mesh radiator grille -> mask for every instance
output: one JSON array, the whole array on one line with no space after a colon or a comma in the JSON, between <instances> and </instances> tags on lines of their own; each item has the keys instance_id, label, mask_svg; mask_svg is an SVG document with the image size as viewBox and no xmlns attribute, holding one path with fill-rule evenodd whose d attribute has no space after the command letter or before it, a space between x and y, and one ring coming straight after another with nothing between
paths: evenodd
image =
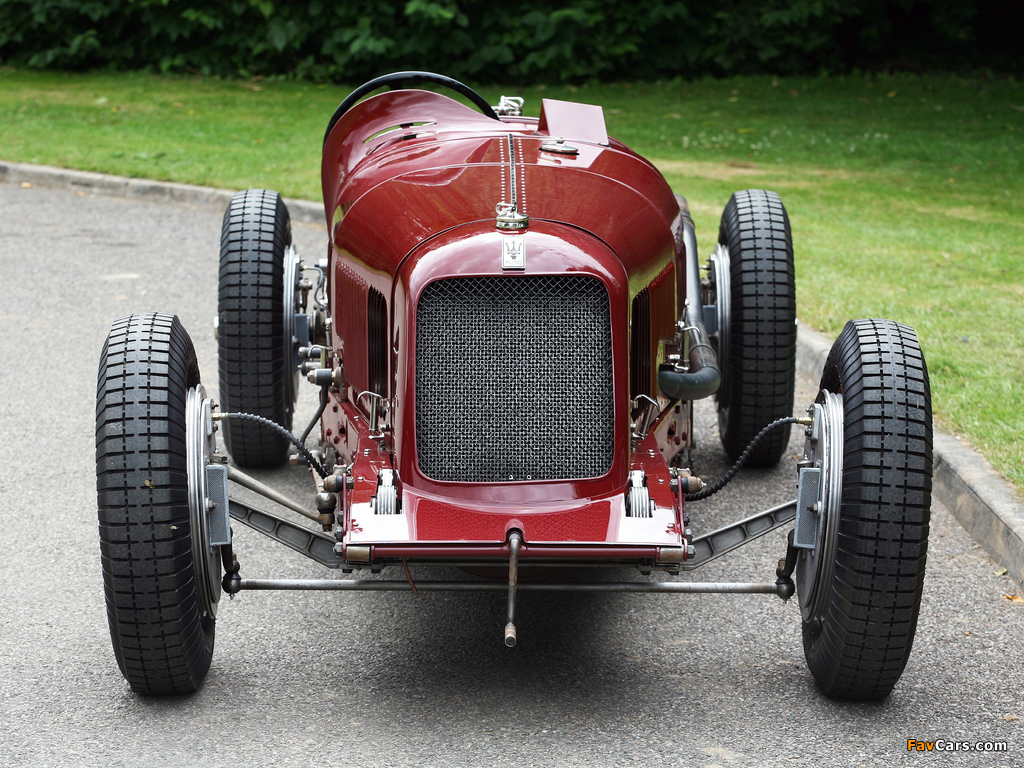
<instances>
[{"instance_id":1,"label":"mesh radiator grille","mask_svg":"<svg viewBox=\"0 0 1024 768\"><path fill-rule=\"evenodd\" d=\"M479 482L596 478L609 470L612 461L614 416L609 299L604 285L596 278L581 276L512 276L442 280L429 284L419 301L417 315L416 368L416 436L420 470L427 476L440 481Z\"/></svg>"}]
</instances>

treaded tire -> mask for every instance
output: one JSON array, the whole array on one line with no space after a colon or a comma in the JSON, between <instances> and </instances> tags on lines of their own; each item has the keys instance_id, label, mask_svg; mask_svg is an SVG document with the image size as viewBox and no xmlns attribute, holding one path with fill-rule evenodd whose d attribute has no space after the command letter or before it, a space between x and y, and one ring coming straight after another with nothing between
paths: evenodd
<instances>
[{"instance_id":1,"label":"treaded tire","mask_svg":"<svg viewBox=\"0 0 1024 768\"><path fill-rule=\"evenodd\" d=\"M889 694L905 668L915 634L923 586L929 529L932 469L932 416L929 380L925 361L913 329L884 319L848 322L829 353L821 381L822 389L842 394L844 444L841 505L835 566L828 599L823 619L803 621L803 641L807 662L820 689L830 697L855 700L880 699Z\"/></svg>"},{"instance_id":2,"label":"treaded tire","mask_svg":"<svg viewBox=\"0 0 1024 768\"><path fill-rule=\"evenodd\" d=\"M201 381L192 342L176 316L149 313L122 318L113 324L102 352L98 372L96 422L96 458L99 534L108 621L117 663L134 691L143 694L182 694L198 690L210 666L214 644L215 617L202 615L196 588L196 571L192 547L186 459L186 394Z\"/></svg>"},{"instance_id":3,"label":"treaded tire","mask_svg":"<svg viewBox=\"0 0 1024 768\"><path fill-rule=\"evenodd\" d=\"M253 189L235 193L224 214L221 241L218 300L219 396L221 411L254 413L291 430L295 398L289 396L287 377L293 376L292 352L284 337L284 263L286 250L292 241L289 213L277 192ZM235 419L226 421L222 433L225 444L236 464L247 467L270 467L282 464L287 458L289 442L278 434L255 423Z\"/></svg>"},{"instance_id":4,"label":"treaded tire","mask_svg":"<svg viewBox=\"0 0 1024 768\"><path fill-rule=\"evenodd\" d=\"M762 428L776 419L792 416L796 357L796 305L792 239L788 215L778 195L766 190L744 190L733 194L722 215L718 242L729 250L731 314L728 349L718 351L724 381L717 396L720 434L724 450L735 461ZM752 453L747 464L753 466L772 466L778 463L789 442L791 426L787 425L765 436Z\"/></svg>"}]
</instances>

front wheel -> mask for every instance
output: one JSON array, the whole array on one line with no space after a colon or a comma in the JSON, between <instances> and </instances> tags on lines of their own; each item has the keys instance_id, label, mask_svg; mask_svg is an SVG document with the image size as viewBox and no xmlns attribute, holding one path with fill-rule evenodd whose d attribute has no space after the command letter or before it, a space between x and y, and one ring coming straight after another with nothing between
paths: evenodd
<instances>
[{"instance_id":1,"label":"front wheel","mask_svg":"<svg viewBox=\"0 0 1024 768\"><path fill-rule=\"evenodd\" d=\"M735 461L763 427L774 421L792 415L796 356L796 310L792 236L787 212L777 193L763 190L747 190L734 193L722 214L718 247L712 257L710 274L718 309L717 352L722 381L717 396L720 435L725 452ZM789 442L790 430L788 425L767 435L753 451L748 462L753 466L773 466L779 462Z\"/></svg>"},{"instance_id":2,"label":"front wheel","mask_svg":"<svg viewBox=\"0 0 1024 768\"><path fill-rule=\"evenodd\" d=\"M252 189L235 193L223 217L218 288L218 334L220 403L224 412L254 413L290 430L297 393L297 369L295 362L294 321L297 303L298 258L292 245L290 215L277 192ZM236 464L247 467L274 467L286 462L289 442L279 434L250 421L232 420L225 423L224 441Z\"/></svg>"},{"instance_id":3,"label":"front wheel","mask_svg":"<svg viewBox=\"0 0 1024 768\"><path fill-rule=\"evenodd\" d=\"M841 699L881 699L889 694L905 668L914 638L922 594L930 516L932 465L932 416L929 381L924 358L915 334L909 327L885 320L859 320L848 323L832 347L823 372L815 425L808 438L807 460L822 472L817 507L817 537L814 549L801 549L796 562L796 579L803 620L802 629L805 657L817 684L826 695Z\"/></svg>"},{"instance_id":4,"label":"front wheel","mask_svg":"<svg viewBox=\"0 0 1024 768\"><path fill-rule=\"evenodd\" d=\"M206 450L189 450L191 444L202 445L189 425L189 413L202 426L196 414L204 399L193 344L176 316L143 313L114 322L102 352L99 366L96 417L96 457L99 533L108 622L117 663L134 691L144 694L167 695L193 692L199 688L209 668L214 646L216 608L219 597L219 553L208 546L193 501L196 472L189 465L206 460Z\"/></svg>"}]
</instances>

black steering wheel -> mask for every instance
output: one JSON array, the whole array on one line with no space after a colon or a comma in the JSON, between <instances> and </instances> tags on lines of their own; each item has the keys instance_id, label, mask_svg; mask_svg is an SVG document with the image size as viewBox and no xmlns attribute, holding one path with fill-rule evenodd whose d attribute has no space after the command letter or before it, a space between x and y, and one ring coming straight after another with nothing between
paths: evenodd
<instances>
[{"instance_id":1,"label":"black steering wheel","mask_svg":"<svg viewBox=\"0 0 1024 768\"><path fill-rule=\"evenodd\" d=\"M330 119L324 137L324 145L332 129L345 113L367 94L379 88L387 86L392 90L402 90L407 83L415 83L424 82L447 87L467 98L488 118L499 120L498 116L484 98L473 89L454 79L443 75L421 71L403 71L380 76L365 83L353 90L340 104Z\"/></svg>"}]
</instances>

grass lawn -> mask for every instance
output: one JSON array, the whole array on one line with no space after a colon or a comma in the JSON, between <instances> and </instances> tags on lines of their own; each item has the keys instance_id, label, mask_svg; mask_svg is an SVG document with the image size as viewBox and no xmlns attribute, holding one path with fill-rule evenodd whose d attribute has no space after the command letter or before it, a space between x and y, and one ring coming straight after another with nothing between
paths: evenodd
<instances>
[{"instance_id":1,"label":"grass lawn","mask_svg":"<svg viewBox=\"0 0 1024 768\"><path fill-rule=\"evenodd\" d=\"M1024 160L1024 83L1012 80L868 76L839 78L755 78L677 83L478 89L495 104L500 92L527 98L527 114L537 114L542 96L603 104L610 132L655 162L692 205L702 255L715 243L720 213L732 190L762 186L781 193L794 228L800 322L834 336L851 317L888 317L916 327L929 362L936 416L942 428L968 437L1018 488L1024 489ZM319 199L319 154L325 124L347 88L304 83L102 74L70 75L0 69L0 158L230 188L269 187L290 196Z\"/></svg>"}]
</instances>

